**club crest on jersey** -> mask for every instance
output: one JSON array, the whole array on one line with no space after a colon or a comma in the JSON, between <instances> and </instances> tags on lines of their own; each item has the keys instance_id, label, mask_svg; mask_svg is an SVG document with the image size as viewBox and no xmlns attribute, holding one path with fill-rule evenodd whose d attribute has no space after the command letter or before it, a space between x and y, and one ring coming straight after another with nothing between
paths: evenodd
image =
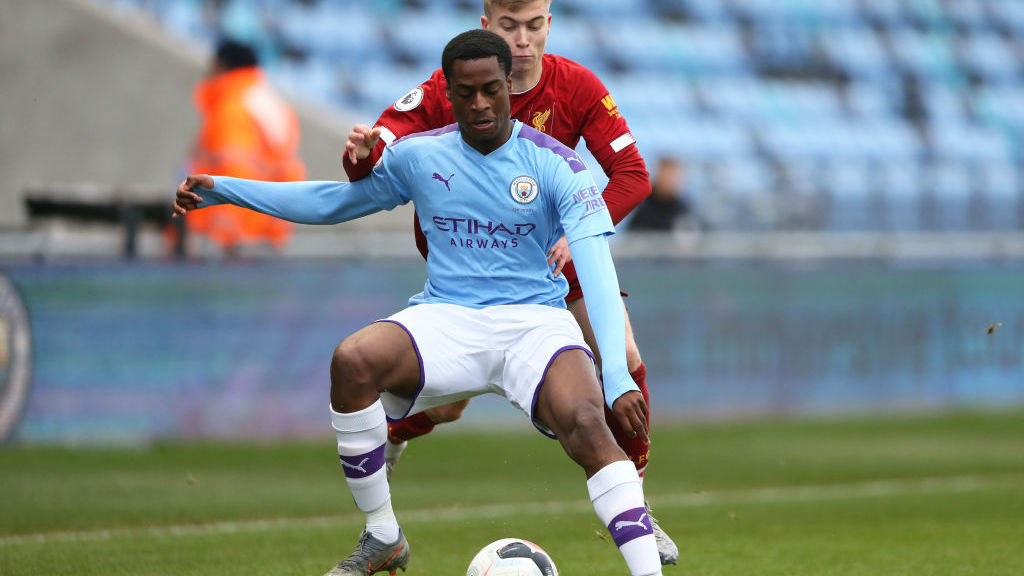
<instances>
[{"instance_id":1,"label":"club crest on jersey","mask_svg":"<svg viewBox=\"0 0 1024 576\"><path fill-rule=\"evenodd\" d=\"M419 106L423 99L424 93L422 87L417 87L406 94L395 103L394 107L397 111L404 112L412 110Z\"/></svg>"},{"instance_id":2,"label":"club crest on jersey","mask_svg":"<svg viewBox=\"0 0 1024 576\"><path fill-rule=\"evenodd\" d=\"M531 125L540 132L546 132L546 124L551 115L551 109L548 109L542 112L537 112L533 114L531 121Z\"/></svg>"},{"instance_id":3,"label":"club crest on jersey","mask_svg":"<svg viewBox=\"0 0 1024 576\"><path fill-rule=\"evenodd\" d=\"M520 176L513 180L510 188L511 196L517 203L524 204L531 203L537 197L539 190L536 180L528 176Z\"/></svg>"}]
</instances>

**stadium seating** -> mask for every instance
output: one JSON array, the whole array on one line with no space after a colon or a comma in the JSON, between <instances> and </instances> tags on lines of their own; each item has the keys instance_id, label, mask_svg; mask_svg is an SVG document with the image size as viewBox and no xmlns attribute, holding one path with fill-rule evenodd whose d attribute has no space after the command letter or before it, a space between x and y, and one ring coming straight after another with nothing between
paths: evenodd
<instances>
[{"instance_id":1,"label":"stadium seating","mask_svg":"<svg viewBox=\"0 0 1024 576\"><path fill-rule=\"evenodd\" d=\"M707 200L717 228L792 227L837 230L956 230L1020 228L1023 180L1020 168L1024 148L1024 1L1004 0L555 0L550 50L586 64L600 75L619 104L650 164L663 155L673 155L690 165L688 186L699 211ZM368 121L436 68L441 47L457 32L480 25L478 0L389 0L364 4L339 0L227 0L216 4L195 0L107 0L118 9L147 10L173 34L208 44L220 33L238 34L258 45L274 78L289 90L354 112ZM792 198L826 199L829 210L796 210Z\"/></svg>"}]
</instances>

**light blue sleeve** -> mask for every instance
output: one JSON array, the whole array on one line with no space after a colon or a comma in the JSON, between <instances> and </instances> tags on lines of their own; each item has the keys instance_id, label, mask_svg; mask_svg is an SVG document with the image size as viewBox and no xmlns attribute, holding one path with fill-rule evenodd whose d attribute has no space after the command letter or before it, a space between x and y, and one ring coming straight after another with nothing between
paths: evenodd
<instances>
[{"instance_id":1,"label":"light blue sleeve","mask_svg":"<svg viewBox=\"0 0 1024 576\"><path fill-rule=\"evenodd\" d=\"M584 296L587 311L601 356L603 384L606 405L611 408L618 397L629 391L640 391L628 372L625 350L625 318L616 273L606 235L584 237L570 242L570 247L578 278Z\"/></svg>"},{"instance_id":2,"label":"light blue sleeve","mask_svg":"<svg viewBox=\"0 0 1024 576\"><path fill-rule=\"evenodd\" d=\"M195 191L203 200L199 208L220 204L233 204L293 222L307 224L334 224L356 219L383 210L390 210L400 203L392 195L380 193L380 182L369 178L354 183L323 181L285 182L267 182L220 176L214 176L214 189L197 187Z\"/></svg>"},{"instance_id":3,"label":"light blue sleeve","mask_svg":"<svg viewBox=\"0 0 1024 576\"><path fill-rule=\"evenodd\" d=\"M573 170L571 165L560 159L555 164L549 186L556 191L556 207L564 234L569 242L588 236L601 235L614 233L614 226L601 192L595 183L591 174L585 167ZM576 159L582 167L582 160Z\"/></svg>"}]
</instances>

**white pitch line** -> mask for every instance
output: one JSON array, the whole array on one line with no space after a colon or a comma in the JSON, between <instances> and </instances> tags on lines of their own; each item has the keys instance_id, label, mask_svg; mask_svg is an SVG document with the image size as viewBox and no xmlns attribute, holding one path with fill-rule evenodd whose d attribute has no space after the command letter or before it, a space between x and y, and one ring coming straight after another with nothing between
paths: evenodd
<instances>
[{"instance_id":1,"label":"white pitch line","mask_svg":"<svg viewBox=\"0 0 1024 576\"><path fill-rule=\"evenodd\" d=\"M868 481L855 483L763 488L701 492L661 494L653 498L658 509L674 508L679 509L700 507L728 503L777 503L882 497L906 494L939 494L969 492L1001 487L1024 487L1024 478L1018 475L970 476L917 478ZM342 515L265 519L146 527L47 532L0 537L0 546L87 541L99 541L138 536L169 537L268 531L279 529L329 527L359 522L364 518L360 513ZM548 515L562 513L585 513L593 509L585 497L578 500L499 504L463 507L418 509L397 512L402 522L449 522L483 518L496 518L517 515Z\"/></svg>"}]
</instances>

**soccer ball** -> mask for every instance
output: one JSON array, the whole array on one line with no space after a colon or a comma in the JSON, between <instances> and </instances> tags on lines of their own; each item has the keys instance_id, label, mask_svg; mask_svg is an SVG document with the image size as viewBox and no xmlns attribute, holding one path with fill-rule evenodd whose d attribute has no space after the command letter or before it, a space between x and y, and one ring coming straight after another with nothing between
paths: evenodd
<instances>
[{"instance_id":1,"label":"soccer ball","mask_svg":"<svg viewBox=\"0 0 1024 576\"><path fill-rule=\"evenodd\" d=\"M504 538L488 544L478 552L469 565L466 576L558 576L558 572L554 563L545 551L534 543L516 538Z\"/></svg>"}]
</instances>

